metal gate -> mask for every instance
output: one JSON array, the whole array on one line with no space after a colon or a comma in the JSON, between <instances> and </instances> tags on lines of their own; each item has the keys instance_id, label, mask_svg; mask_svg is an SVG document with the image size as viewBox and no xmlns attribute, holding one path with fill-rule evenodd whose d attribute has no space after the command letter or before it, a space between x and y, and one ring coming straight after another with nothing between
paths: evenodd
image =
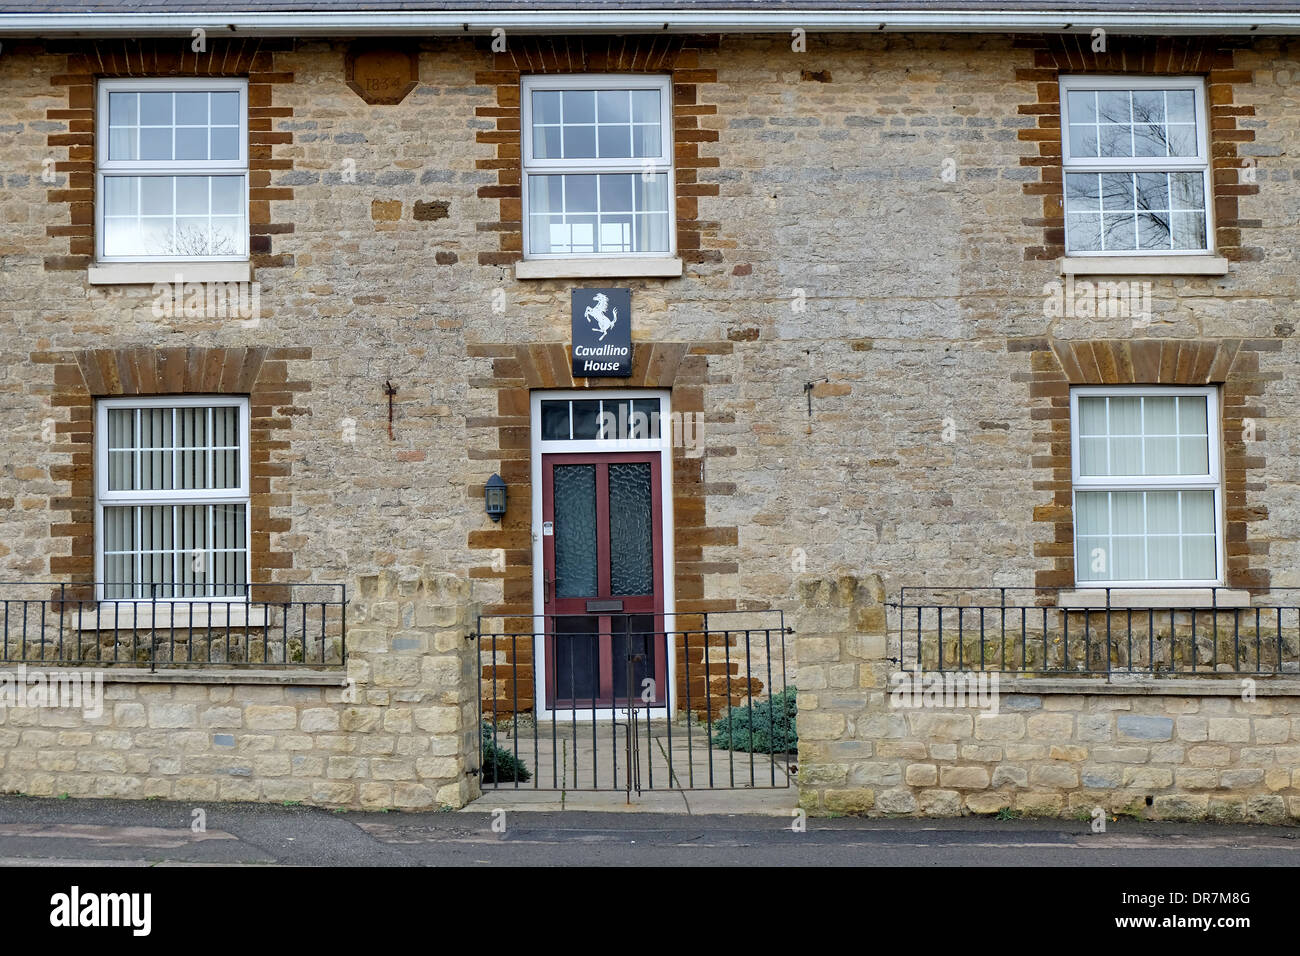
<instances>
[{"instance_id":1,"label":"metal gate","mask_svg":"<svg viewBox=\"0 0 1300 956\"><path fill-rule=\"evenodd\" d=\"M790 787L793 768L795 700L786 665L786 637L792 633L781 611L662 614L553 615L508 619L480 618L474 635L480 668L481 788L592 791L635 791L672 789L749 789Z\"/></svg>"}]
</instances>

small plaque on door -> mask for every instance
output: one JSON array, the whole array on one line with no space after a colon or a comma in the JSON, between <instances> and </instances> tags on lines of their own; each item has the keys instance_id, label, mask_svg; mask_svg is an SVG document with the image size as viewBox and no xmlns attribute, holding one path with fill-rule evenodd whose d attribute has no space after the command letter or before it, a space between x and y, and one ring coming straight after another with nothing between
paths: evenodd
<instances>
[{"instance_id":1,"label":"small plaque on door","mask_svg":"<svg viewBox=\"0 0 1300 956\"><path fill-rule=\"evenodd\" d=\"M623 609L623 600L587 600L586 605L587 612L621 612Z\"/></svg>"},{"instance_id":2,"label":"small plaque on door","mask_svg":"<svg viewBox=\"0 0 1300 956\"><path fill-rule=\"evenodd\" d=\"M543 536L553 536L553 522L549 521L543 522L542 532Z\"/></svg>"}]
</instances>

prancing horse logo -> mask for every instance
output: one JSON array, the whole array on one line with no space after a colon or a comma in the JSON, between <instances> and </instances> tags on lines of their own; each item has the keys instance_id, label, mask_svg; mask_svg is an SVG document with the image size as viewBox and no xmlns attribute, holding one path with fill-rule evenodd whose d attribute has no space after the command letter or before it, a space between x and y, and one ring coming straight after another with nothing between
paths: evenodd
<instances>
[{"instance_id":1,"label":"prancing horse logo","mask_svg":"<svg viewBox=\"0 0 1300 956\"><path fill-rule=\"evenodd\" d=\"M599 331L599 340L603 341L607 333L613 329L618 319L618 313L617 308L610 309L608 296L598 292L593 295L594 304L585 308L584 317L593 327L593 331Z\"/></svg>"}]
</instances>

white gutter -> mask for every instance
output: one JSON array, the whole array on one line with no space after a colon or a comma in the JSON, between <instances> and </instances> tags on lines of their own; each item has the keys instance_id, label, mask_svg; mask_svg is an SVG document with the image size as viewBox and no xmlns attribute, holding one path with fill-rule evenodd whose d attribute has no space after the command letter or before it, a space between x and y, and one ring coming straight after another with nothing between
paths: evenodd
<instances>
[{"instance_id":1,"label":"white gutter","mask_svg":"<svg viewBox=\"0 0 1300 956\"><path fill-rule=\"evenodd\" d=\"M809 32L1089 33L1098 26L1116 34L1182 34L1237 35L1300 34L1300 13L1256 13L1024 12L1003 10L841 12L789 9L776 12L738 10L486 11L291 12L50 14L0 14L0 36L186 36L195 28L204 28L210 35L315 36L490 34L497 27L509 33L788 33L797 27Z\"/></svg>"}]
</instances>

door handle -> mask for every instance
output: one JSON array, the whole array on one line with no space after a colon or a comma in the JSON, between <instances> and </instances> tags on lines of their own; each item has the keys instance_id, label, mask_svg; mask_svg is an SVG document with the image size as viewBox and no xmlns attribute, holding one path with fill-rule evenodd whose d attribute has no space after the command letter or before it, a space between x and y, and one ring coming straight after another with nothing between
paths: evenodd
<instances>
[{"instance_id":1,"label":"door handle","mask_svg":"<svg viewBox=\"0 0 1300 956\"><path fill-rule=\"evenodd\" d=\"M548 569L544 575L544 603L547 604L551 603L551 592L553 583L551 571Z\"/></svg>"}]
</instances>

